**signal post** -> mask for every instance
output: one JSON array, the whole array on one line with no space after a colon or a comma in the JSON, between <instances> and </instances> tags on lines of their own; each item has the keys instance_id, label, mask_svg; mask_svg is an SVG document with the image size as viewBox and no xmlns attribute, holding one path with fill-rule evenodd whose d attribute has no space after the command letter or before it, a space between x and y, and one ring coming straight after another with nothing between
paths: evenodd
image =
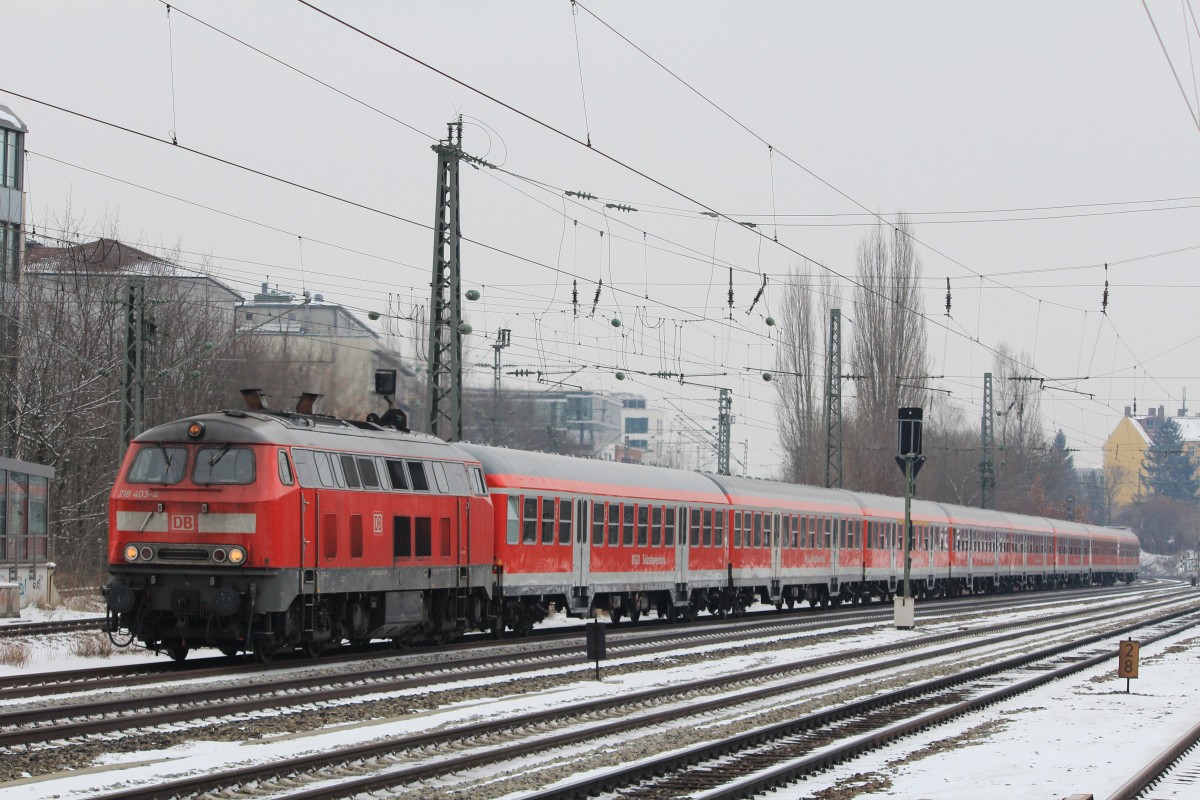
<instances>
[{"instance_id":1,"label":"signal post","mask_svg":"<svg viewBox=\"0 0 1200 800\"><path fill-rule=\"evenodd\" d=\"M915 627L915 603L911 590L911 550L913 542L913 533L911 515L911 503L915 488L915 479L925 460L922 450L922 431L923 409L918 407L899 408L898 433L898 452L896 462L905 476L905 508L903 556L904 560L903 595L894 598L894 624L899 629L911 629Z\"/></svg>"}]
</instances>

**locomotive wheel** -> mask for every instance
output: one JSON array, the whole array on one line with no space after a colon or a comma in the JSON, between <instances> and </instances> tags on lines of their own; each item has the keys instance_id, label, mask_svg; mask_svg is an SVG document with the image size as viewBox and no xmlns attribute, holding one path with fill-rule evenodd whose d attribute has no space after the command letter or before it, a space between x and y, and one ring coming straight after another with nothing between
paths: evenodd
<instances>
[{"instance_id":1,"label":"locomotive wheel","mask_svg":"<svg viewBox=\"0 0 1200 800\"><path fill-rule=\"evenodd\" d=\"M308 642L303 645L303 651L306 656L311 659L316 659L321 655L324 649L324 644L319 642Z\"/></svg>"},{"instance_id":2,"label":"locomotive wheel","mask_svg":"<svg viewBox=\"0 0 1200 800\"><path fill-rule=\"evenodd\" d=\"M186 645L180 644L166 646L166 652L171 659L177 663L185 660L190 650Z\"/></svg>"},{"instance_id":3,"label":"locomotive wheel","mask_svg":"<svg viewBox=\"0 0 1200 800\"><path fill-rule=\"evenodd\" d=\"M235 658L239 655L240 649L234 646L221 646L219 649L223 655L229 658Z\"/></svg>"},{"instance_id":4,"label":"locomotive wheel","mask_svg":"<svg viewBox=\"0 0 1200 800\"><path fill-rule=\"evenodd\" d=\"M254 652L255 660L259 663L265 664L271 662L276 652L276 647L272 644L257 647Z\"/></svg>"},{"instance_id":5,"label":"locomotive wheel","mask_svg":"<svg viewBox=\"0 0 1200 800\"><path fill-rule=\"evenodd\" d=\"M630 610L629 615L629 619L631 623L636 623L639 621L641 614L640 608L636 609Z\"/></svg>"}]
</instances>

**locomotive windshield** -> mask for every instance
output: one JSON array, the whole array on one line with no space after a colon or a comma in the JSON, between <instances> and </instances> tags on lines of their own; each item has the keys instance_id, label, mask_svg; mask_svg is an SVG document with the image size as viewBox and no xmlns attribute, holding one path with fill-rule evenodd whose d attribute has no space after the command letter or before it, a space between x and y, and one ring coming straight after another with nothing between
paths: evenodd
<instances>
[{"instance_id":1,"label":"locomotive windshield","mask_svg":"<svg viewBox=\"0 0 1200 800\"><path fill-rule=\"evenodd\" d=\"M181 481L185 472L187 460L186 448L175 446L170 447L159 444L151 444L140 447L126 480L131 483L177 484Z\"/></svg>"},{"instance_id":2,"label":"locomotive windshield","mask_svg":"<svg viewBox=\"0 0 1200 800\"><path fill-rule=\"evenodd\" d=\"M246 448L232 448L228 444L218 447L201 447L197 451L191 480L198 485L223 484L251 484L255 477L254 456L252 451Z\"/></svg>"}]
</instances>

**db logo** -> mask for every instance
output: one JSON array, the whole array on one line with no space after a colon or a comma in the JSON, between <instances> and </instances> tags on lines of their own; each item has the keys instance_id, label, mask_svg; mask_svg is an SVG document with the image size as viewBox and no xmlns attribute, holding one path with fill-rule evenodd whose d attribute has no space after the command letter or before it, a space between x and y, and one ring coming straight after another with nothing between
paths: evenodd
<instances>
[{"instance_id":1,"label":"db logo","mask_svg":"<svg viewBox=\"0 0 1200 800\"><path fill-rule=\"evenodd\" d=\"M380 512L375 512L373 516L373 532L376 534L382 534L383 530L383 514Z\"/></svg>"},{"instance_id":2,"label":"db logo","mask_svg":"<svg viewBox=\"0 0 1200 800\"><path fill-rule=\"evenodd\" d=\"M171 513L169 517L168 527L170 532L193 533L196 531L196 516L189 514Z\"/></svg>"}]
</instances>

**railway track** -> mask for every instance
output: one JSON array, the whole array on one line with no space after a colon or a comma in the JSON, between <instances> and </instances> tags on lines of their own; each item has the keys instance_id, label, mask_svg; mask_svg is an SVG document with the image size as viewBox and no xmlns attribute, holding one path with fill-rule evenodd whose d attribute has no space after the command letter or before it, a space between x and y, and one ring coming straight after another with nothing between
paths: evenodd
<instances>
[{"instance_id":1,"label":"railway track","mask_svg":"<svg viewBox=\"0 0 1200 800\"><path fill-rule=\"evenodd\" d=\"M446 780L453 774L513 762L523 754L536 754L553 763L582 748L595 750L598 743L628 742L635 731L674 725L690 729L703 725L706 714L725 713L732 707L776 709L804 704L794 695L820 685L863 686L867 678L903 670L917 659L937 664L962 657L970 650L984 650L1021 638L1050 635L1052 625L1033 628L1026 622L1013 624L1023 629L976 642L913 655L879 660L889 648L874 648L875 662L816 675L794 676L828 664L797 664L789 671L775 665L758 671L575 704L543 712L449 728L432 733L336 750L323 748L320 754L109 795L110 800L126 800L187 795L254 784L255 790L269 796L273 785L288 785L290 798L342 797L383 789L395 790L416 781ZM942 692L941 704L961 705L961 684L1007 669L1058 656L1079 645L1070 641L1018 658L987 664L961 675L951 668L952 676L885 695L893 707L914 713L905 703L934 691ZM887 704L877 698L840 704L822 714L832 720L872 711L862 704ZM1139 620L1090 635L1089 641L1096 642L1148 624ZM682 754L681 767L695 762L697 750ZM585 788L575 786L557 797L579 797ZM472 752L457 756L447 755L464 747L470 741ZM1194 602L1172 615L1194 613ZM666 762L656 762L656 771L668 768ZM631 778L611 779L614 787ZM737 713L753 716L763 713L748 710ZM321 785L336 778L336 788ZM443 754L430 761L430 751ZM742 687L731 697L734 685Z\"/></svg>"},{"instance_id":2,"label":"railway track","mask_svg":"<svg viewBox=\"0 0 1200 800\"><path fill-rule=\"evenodd\" d=\"M0 703L23 697L62 695L77 691L94 691L153 684L174 678L191 680L234 675L246 675L337 663L350 663L398 655L390 643L336 649L315 660L298 653L281 655L269 664L252 664L249 656L194 658L185 662L164 661L113 667L57 671L0 677ZM624 624L610 628L609 641L661 637L664 631L712 630L714 638L727 636L729 631L741 628L776 627L784 633L809 624L815 630L860 622L866 624L893 619L890 606L879 605L835 610L805 609L781 612L761 612L734 619L702 618L694 623L671 623L647 620L635 625ZM1144 597L1178 589L1175 584L1150 587L1117 587L1017 595L1003 595L965 600L939 600L922 603L918 618L924 622L960 612L992 613L998 608L1013 610L1035 605L1050 605L1065 599L1084 602L1093 597ZM543 630L533 636L495 641L485 635L471 636L458 643L403 652L406 658L442 661L463 651L483 647L536 647L546 642L582 643L583 630L578 626L563 630ZM86 624L60 630L36 628L37 623L20 623L14 635L30 636L75 630L90 630ZM104 624L104 618L71 622ZM0 626L0 633L10 626Z\"/></svg>"},{"instance_id":3,"label":"railway track","mask_svg":"<svg viewBox=\"0 0 1200 800\"><path fill-rule=\"evenodd\" d=\"M1127 782L1110 795L1108 800L1191 800L1200 794L1200 723L1197 723L1155 758Z\"/></svg>"},{"instance_id":4,"label":"railway track","mask_svg":"<svg viewBox=\"0 0 1200 800\"><path fill-rule=\"evenodd\" d=\"M102 631L105 623L105 617L35 622L13 621L0 625L0 637L22 637L41 636L60 633L84 631Z\"/></svg>"},{"instance_id":5,"label":"railway track","mask_svg":"<svg viewBox=\"0 0 1200 800\"><path fill-rule=\"evenodd\" d=\"M577 668L586 663L580 652L581 632L573 630L502 648L498 642L487 648L458 646L458 653L441 652L363 661L350 654L340 661L315 662L299 659L288 665L220 664L185 671L177 664L152 665L154 669L114 675L97 674L90 670L31 683L0 685L0 748L10 748L128 729L131 716L144 726L199 722L217 715L226 716L353 700L360 695L413 690L465 679L505 679L553 668ZM858 615L836 619L806 619L799 622L782 617L743 621L740 626L687 626L664 633L662 629L621 632L609 646L614 657L639 658L707 644L733 645L769 637L809 635L855 623L867 625L888 615ZM101 694L102 700L72 702L67 695L83 690ZM1145 605L1140 596L1105 610ZM14 701L35 696L40 701L27 708L18 707ZM142 693L125 692L115 700L111 695L115 690L146 687ZM186 689L158 688L164 682L186 682ZM871 656L875 651L853 652L850 658ZM1076 611L1061 613L1059 619L1075 619ZM1009 631L1020 623L992 627ZM949 642L958 634L939 637Z\"/></svg>"}]
</instances>

